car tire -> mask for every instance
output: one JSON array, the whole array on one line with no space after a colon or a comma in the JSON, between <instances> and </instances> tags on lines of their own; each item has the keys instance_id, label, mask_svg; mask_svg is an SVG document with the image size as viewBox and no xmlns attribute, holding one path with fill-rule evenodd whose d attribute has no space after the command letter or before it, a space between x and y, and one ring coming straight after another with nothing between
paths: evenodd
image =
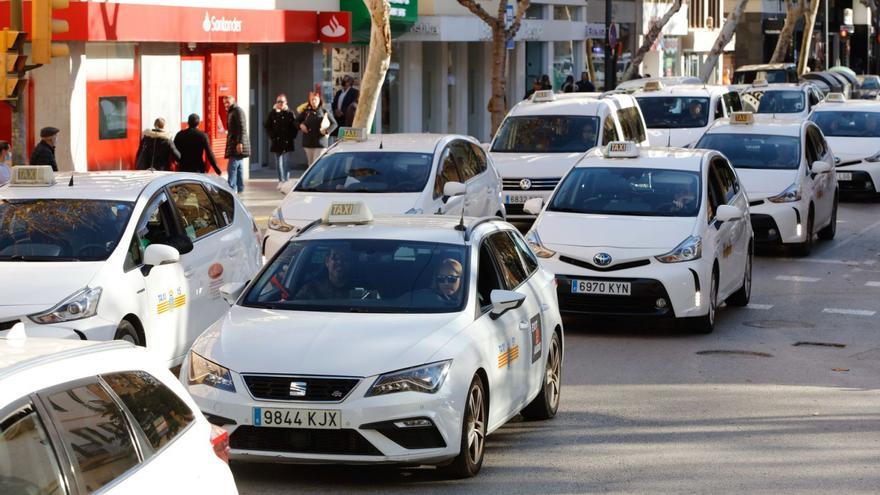
<instances>
[{"instance_id":1,"label":"car tire","mask_svg":"<svg viewBox=\"0 0 880 495\"><path fill-rule=\"evenodd\" d=\"M814 220L814 216L812 210L811 210L808 217L806 236L806 238L804 242L793 245L794 254L800 257L806 257L810 255L812 251L814 234L813 230Z\"/></svg>"},{"instance_id":2,"label":"car tire","mask_svg":"<svg viewBox=\"0 0 880 495\"><path fill-rule=\"evenodd\" d=\"M753 254L751 249L749 249L746 265L743 284L739 289L725 301L732 306L743 307L747 306L749 304L752 285Z\"/></svg>"},{"instance_id":3,"label":"car tire","mask_svg":"<svg viewBox=\"0 0 880 495\"><path fill-rule=\"evenodd\" d=\"M481 469L485 453L485 443L487 431L488 407L486 400L485 386L480 376L475 375L471 383L465 401L465 409L463 415L459 455L448 465L442 468L449 477L459 479L474 477Z\"/></svg>"},{"instance_id":4,"label":"car tire","mask_svg":"<svg viewBox=\"0 0 880 495\"><path fill-rule=\"evenodd\" d=\"M144 347L145 343L134 325L129 320L122 320L119 324L113 340L121 340L129 342L137 346Z\"/></svg>"},{"instance_id":5,"label":"car tire","mask_svg":"<svg viewBox=\"0 0 880 495\"><path fill-rule=\"evenodd\" d=\"M822 240L833 240L836 234L836 228L838 212L838 199L837 195L835 195L832 212L831 220L829 224L817 233L818 238Z\"/></svg>"},{"instance_id":6,"label":"car tire","mask_svg":"<svg viewBox=\"0 0 880 495\"><path fill-rule=\"evenodd\" d=\"M702 334L709 334L713 332L717 313L718 276L717 270L713 270L710 285L709 307L706 315L698 317L692 319L691 324L691 328L694 332Z\"/></svg>"},{"instance_id":7,"label":"car tire","mask_svg":"<svg viewBox=\"0 0 880 495\"><path fill-rule=\"evenodd\" d=\"M549 346L548 355L540 393L520 412L524 419L531 421L552 419L557 414L561 393L561 373L562 351L561 342L558 333L553 332Z\"/></svg>"}]
</instances>

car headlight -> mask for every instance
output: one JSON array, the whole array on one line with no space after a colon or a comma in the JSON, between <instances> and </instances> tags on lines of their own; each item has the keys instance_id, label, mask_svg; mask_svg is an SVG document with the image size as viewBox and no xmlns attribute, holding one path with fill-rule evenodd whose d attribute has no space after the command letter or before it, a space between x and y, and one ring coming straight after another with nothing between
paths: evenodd
<instances>
[{"instance_id":1,"label":"car headlight","mask_svg":"<svg viewBox=\"0 0 880 495\"><path fill-rule=\"evenodd\" d=\"M90 288L86 287L67 298L51 309L43 313L29 315L29 318L33 321L40 324L49 324L79 320L96 315L98 305L102 291L101 287Z\"/></svg>"},{"instance_id":2,"label":"car headlight","mask_svg":"<svg viewBox=\"0 0 880 495\"><path fill-rule=\"evenodd\" d=\"M549 258L555 255L556 252L547 248L543 245L539 236L536 230L532 229L526 234L525 238L530 249L540 258Z\"/></svg>"},{"instance_id":3,"label":"car headlight","mask_svg":"<svg viewBox=\"0 0 880 495\"><path fill-rule=\"evenodd\" d=\"M401 392L417 392L433 394L438 391L446 379L452 360L446 360L384 374L378 377L366 394L367 397L383 395Z\"/></svg>"},{"instance_id":4,"label":"car headlight","mask_svg":"<svg viewBox=\"0 0 880 495\"><path fill-rule=\"evenodd\" d=\"M192 351L190 353L190 363L188 379L188 384L193 385L202 384L231 392L235 392L235 387L232 378L230 370L218 364L208 360Z\"/></svg>"},{"instance_id":5,"label":"car headlight","mask_svg":"<svg viewBox=\"0 0 880 495\"><path fill-rule=\"evenodd\" d=\"M671 251L662 255L654 257L659 261L663 263L673 263L691 261L696 260L701 258L702 250L702 239L698 236L690 236Z\"/></svg>"},{"instance_id":6,"label":"car headlight","mask_svg":"<svg viewBox=\"0 0 880 495\"><path fill-rule=\"evenodd\" d=\"M268 220L268 229L281 232L290 232L296 229L295 227L286 223L283 219L280 207L279 207L271 215Z\"/></svg>"},{"instance_id":7,"label":"car headlight","mask_svg":"<svg viewBox=\"0 0 880 495\"><path fill-rule=\"evenodd\" d=\"M788 187L781 193L775 196L767 198L769 202L777 203L781 203L796 202L801 200L801 193L800 189L799 184L795 183Z\"/></svg>"},{"instance_id":8,"label":"car headlight","mask_svg":"<svg viewBox=\"0 0 880 495\"><path fill-rule=\"evenodd\" d=\"M880 161L880 152L878 152L873 155L864 159L865 161L872 162L872 163Z\"/></svg>"}]
</instances>

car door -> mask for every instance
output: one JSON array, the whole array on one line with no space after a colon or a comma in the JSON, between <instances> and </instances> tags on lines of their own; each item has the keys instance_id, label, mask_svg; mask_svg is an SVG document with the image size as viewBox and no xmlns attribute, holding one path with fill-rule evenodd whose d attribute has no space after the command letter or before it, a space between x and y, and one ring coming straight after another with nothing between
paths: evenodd
<instances>
[{"instance_id":1,"label":"car door","mask_svg":"<svg viewBox=\"0 0 880 495\"><path fill-rule=\"evenodd\" d=\"M731 263L731 275L733 279L731 290L736 290L740 287L741 277L745 272L745 266L751 241L750 232L750 221L746 215L748 211L748 201L743 188L740 183L734 169L726 159L718 158L716 162L721 182L725 195L726 204L736 207L744 214L743 218L731 221L731 240L732 244Z\"/></svg>"},{"instance_id":2,"label":"car door","mask_svg":"<svg viewBox=\"0 0 880 495\"><path fill-rule=\"evenodd\" d=\"M485 200L486 204L481 216L491 216L503 211L501 200L502 183L500 176L494 168L489 166L490 159L484 150L478 145L474 143L468 143L477 159L477 168L481 184L485 184L486 192Z\"/></svg>"},{"instance_id":3,"label":"car door","mask_svg":"<svg viewBox=\"0 0 880 495\"><path fill-rule=\"evenodd\" d=\"M59 460L58 456L51 443L49 431L45 424L45 417L41 418L31 398L25 398L0 409L0 487L5 492L27 494L35 493L42 494L56 494L60 495L69 493L65 487L65 478L71 478L62 468L65 464Z\"/></svg>"},{"instance_id":4,"label":"car door","mask_svg":"<svg viewBox=\"0 0 880 495\"><path fill-rule=\"evenodd\" d=\"M734 238L737 221L722 222L715 220L713 214L712 223L708 228L715 230L715 243L713 250L719 267L718 290L719 302L734 290L733 288L739 281L742 274L736 267L734 252L735 242ZM730 193L722 178L721 166L724 162L719 158L714 158L710 165L708 183L709 192L712 196L712 202L716 205L724 205L728 203L728 197ZM713 213L717 209L713 207Z\"/></svg>"},{"instance_id":5,"label":"car door","mask_svg":"<svg viewBox=\"0 0 880 495\"><path fill-rule=\"evenodd\" d=\"M807 129L807 145L812 149L811 159L808 163L810 167L810 177L813 181L815 193L815 222L816 230L828 223L831 218L836 187L833 173L829 172L818 174L812 172L812 165L815 160L827 163L834 169L834 163L830 149L819 131L811 125Z\"/></svg>"},{"instance_id":6,"label":"car door","mask_svg":"<svg viewBox=\"0 0 880 495\"><path fill-rule=\"evenodd\" d=\"M548 277L538 277L539 264L534 254L528 246L522 236L515 232L507 231L513 240L524 267L527 278L526 284L530 291L527 297L533 299L539 312L529 317L529 326L526 330L526 339L529 349L527 363L526 380L528 385L527 390L528 395L540 390L543 384L545 367L543 358L547 352L543 344L553 330L552 328L547 328L545 314L551 310L550 302L555 295L555 279Z\"/></svg>"},{"instance_id":7,"label":"car door","mask_svg":"<svg viewBox=\"0 0 880 495\"><path fill-rule=\"evenodd\" d=\"M432 209L434 213L448 215L460 215L465 202L465 196L447 197L444 194L444 187L447 182L463 182L450 145L447 145L441 152L434 180L433 195L433 204Z\"/></svg>"}]
</instances>

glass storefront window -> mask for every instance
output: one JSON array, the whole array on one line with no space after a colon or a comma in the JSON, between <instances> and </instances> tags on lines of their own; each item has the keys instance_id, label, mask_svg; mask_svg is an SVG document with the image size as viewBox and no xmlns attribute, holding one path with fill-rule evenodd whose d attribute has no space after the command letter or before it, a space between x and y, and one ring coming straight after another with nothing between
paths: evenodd
<instances>
[{"instance_id":1,"label":"glass storefront window","mask_svg":"<svg viewBox=\"0 0 880 495\"><path fill-rule=\"evenodd\" d=\"M127 98L123 96L98 97L99 119L99 140L123 139L127 137L127 123L128 119L127 108Z\"/></svg>"},{"instance_id":2,"label":"glass storefront window","mask_svg":"<svg viewBox=\"0 0 880 495\"><path fill-rule=\"evenodd\" d=\"M553 88L560 92L565 80L568 75L574 75L573 42L569 41L564 41L560 42L554 42L553 76Z\"/></svg>"}]
</instances>

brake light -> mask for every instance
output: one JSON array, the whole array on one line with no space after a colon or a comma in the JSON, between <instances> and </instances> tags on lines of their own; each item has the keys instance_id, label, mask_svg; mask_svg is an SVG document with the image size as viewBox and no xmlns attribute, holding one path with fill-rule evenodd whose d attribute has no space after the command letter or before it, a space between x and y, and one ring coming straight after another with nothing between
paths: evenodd
<instances>
[{"instance_id":1,"label":"brake light","mask_svg":"<svg viewBox=\"0 0 880 495\"><path fill-rule=\"evenodd\" d=\"M228 464L230 447L229 440L229 433L224 429L215 425L211 425L212 429L211 434L211 444L215 454L223 461Z\"/></svg>"}]
</instances>

